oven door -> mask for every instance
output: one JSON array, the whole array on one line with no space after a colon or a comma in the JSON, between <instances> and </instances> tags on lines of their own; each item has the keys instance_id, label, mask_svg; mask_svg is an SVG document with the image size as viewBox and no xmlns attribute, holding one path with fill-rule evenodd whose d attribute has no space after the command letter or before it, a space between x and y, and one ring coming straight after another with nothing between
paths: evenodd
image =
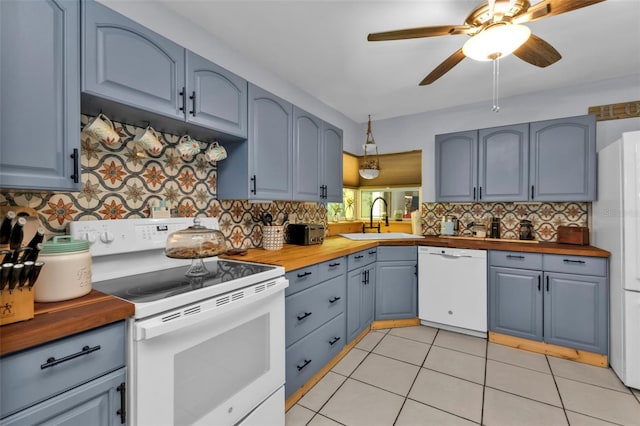
<instances>
[{"instance_id":1,"label":"oven door","mask_svg":"<svg viewBox=\"0 0 640 426\"><path fill-rule=\"evenodd\" d=\"M285 380L284 289L289 285L285 278L280 278L272 282L255 285L147 319L130 322L129 373L130 393L129 397L130 425L231 425L240 421L282 386ZM284 413L284 399L281 404Z\"/></svg>"}]
</instances>

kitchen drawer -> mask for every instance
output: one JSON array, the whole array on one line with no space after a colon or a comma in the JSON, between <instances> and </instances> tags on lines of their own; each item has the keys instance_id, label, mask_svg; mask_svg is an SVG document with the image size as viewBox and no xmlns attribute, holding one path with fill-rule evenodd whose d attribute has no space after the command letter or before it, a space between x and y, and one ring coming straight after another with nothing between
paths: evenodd
<instances>
[{"instance_id":1,"label":"kitchen drawer","mask_svg":"<svg viewBox=\"0 0 640 426\"><path fill-rule=\"evenodd\" d=\"M378 246L370 249L361 251L348 255L348 271L351 271L359 267L367 265L377 261L377 252Z\"/></svg>"},{"instance_id":2,"label":"kitchen drawer","mask_svg":"<svg viewBox=\"0 0 640 426\"><path fill-rule=\"evenodd\" d=\"M543 260L543 264L545 272L558 272L571 274L575 274L599 276L607 276L607 259L605 258L578 256L552 255L544 255Z\"/></svg>"},{"instance_id":3,"label":"kitchen drawer","mask_svg":"<svg viewBox=\"0 0 640 426\"><path fill-rule=\"evenodd\" d=\"M543 263L542 259L543 255L539 253L518 252L506 251L495 251L491 250L489 253L489 266L495 266L512 268L536 270L542 270Z\"/></svg>"},{"instance_id":4,"label":"kitchen drawer","mask_svg":"<svg viewBox=\"0 0 640 426\"><path fill-rule=\"evenodd\" d=\"M0 358L0 367L2 403L0 407L0 418L20 410L115 370L125 366L125 330L124 321L115 323L6 356ZM96 350L82 355L84 347ZM59 364L47 367L54 360L60 360Z\"/></svg>"},{"instance_id":5,"label":"kitchen drawer","mask_svg":"<svg viewBox=\"0 0 640 426\"><path fill-rule=\"evenodd\" d=\"M286 345L289 346L332 318L339 314L344 312L346 299L346 276L339 276L293 295L286 297L285 302L285 317Z\"/></svg>"},{"instance_id":6,"label":"kitchen drawer","mask_svg":"<svg viewBox=\"0 0 640 426\"><path fill-rule=\"evenodd\" d=\"M285 273L285 276L289 282L289 285L285 291L286 296L299 292L313 286L321 281L318 267L318 263L310 266Z\"/></svg>"},{"instance_id":7,"label":"kitchen drawer","mask_svg":"<svg viewBox=\"0 0 640 426\"><path fill-rule=\"evenodd\" d=\"M297 390L313 376L318 371L341 351L345 344L346 320L345 314L341 314L293 345L286 350L286 382L285 389L286 397L288 397Z\"/></svg>"},{"instance_id":8,"label":"kitchen drawer","mask_svg":"<svg viewBox=\"0 0 640 426\"><path fill-rule=\"evenodd\" d=\"M417 246L378 246L377 249L377 261L417 261Z\"/></svg>"},{"instance_id":9,"label":"kitchen drawer","mask_svg":"<svg viewBox=\"0 0 640 426\"><path fill-rule=\"evenodd\" d=\"M321 263L318 266L320 278L319 279L320 282L345 274L347 270L347 261L346 257L340 257L332 260Z\"/></svg>"}]
</instances>

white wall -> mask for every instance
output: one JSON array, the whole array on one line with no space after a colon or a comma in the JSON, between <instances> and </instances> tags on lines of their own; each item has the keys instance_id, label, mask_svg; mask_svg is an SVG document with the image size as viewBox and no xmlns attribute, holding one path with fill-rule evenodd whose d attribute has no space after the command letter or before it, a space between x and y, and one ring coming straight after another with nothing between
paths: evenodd
<instances>
[{"instance_id":1,"label":"white wall","mask_svg":"<svg viewBox=\"0 0 640 426\"><path fill-rule=\"evenodd\" d=\"M178 44L204 57L268 91L294 104L343 130L343 139L345 146L362 144L363 133L360 125L339 112L318 100L302 90L292 85L253 61L240 55L223 42L206 32L203 28L195 26L185 18L178 16L153 0L98 0L103 4L158 33Z\"/></svg>"},{"instance_id":2,"label":"white wall","mask_svg":"<svg viewBox=\"0 0 640 426\"><path fill-rule=\"evenodd\" d=\"M435 200L434 173L434 138L437 134L549 119L582 115L586 114L589 106L626 102L640 99L640 73L625 78L613 79L591 84L528 94L499 100L501 108L499 113L491 112L491 102L486 102L442 110L372 122L372 130L380 152L385 153L422 149L422 171L423 203ZM598 122L596 135L598 150L617 139L623 131L640 130L640 117L627 119ZM345 150L359 155L364 136L350 145L345 144ZM361 133L364 135L366 127L363 123Z\"/></svg>"}]
</instances>

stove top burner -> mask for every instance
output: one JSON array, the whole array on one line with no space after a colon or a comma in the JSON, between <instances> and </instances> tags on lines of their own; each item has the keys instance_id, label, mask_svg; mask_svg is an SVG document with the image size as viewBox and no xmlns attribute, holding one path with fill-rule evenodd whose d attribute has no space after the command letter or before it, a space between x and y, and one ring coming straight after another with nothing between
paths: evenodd
<instances>
[{"instance_id":1,"label":"stove top burner","mask_svg":"<svg viewBox=\"0 0 640 426\"><path fill-rule=\"evenodd\" d=\"M96 290L116 296L134 303L144 303L164 299L181 294L213 286L274 269L275 267L266 265L222 260L205 262L209 274L199 277L189 277L185 276L188 266L181 267L140 274L94 283L93 286Z\"/></svg>"}]
</instances>

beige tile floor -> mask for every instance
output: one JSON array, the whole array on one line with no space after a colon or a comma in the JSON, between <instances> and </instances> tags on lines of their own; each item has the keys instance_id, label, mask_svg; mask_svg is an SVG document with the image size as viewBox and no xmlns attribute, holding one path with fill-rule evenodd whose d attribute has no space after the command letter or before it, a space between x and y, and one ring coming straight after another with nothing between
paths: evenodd
<instances>
[{"instance_id":1,"label":"beige tile floor","mask_svg":"<svg viewBox=\"0 0 640 426\"><path fill-rule=\"evenodd\" d=\"M446 425L614 425L640 425L640 391L626 388L611 369L600 368L489 343L484 339L427 327L413 327L372 331L362 340L286 414L286 426L312 425L383 426Z\"/></svg>"}]
</instances>

